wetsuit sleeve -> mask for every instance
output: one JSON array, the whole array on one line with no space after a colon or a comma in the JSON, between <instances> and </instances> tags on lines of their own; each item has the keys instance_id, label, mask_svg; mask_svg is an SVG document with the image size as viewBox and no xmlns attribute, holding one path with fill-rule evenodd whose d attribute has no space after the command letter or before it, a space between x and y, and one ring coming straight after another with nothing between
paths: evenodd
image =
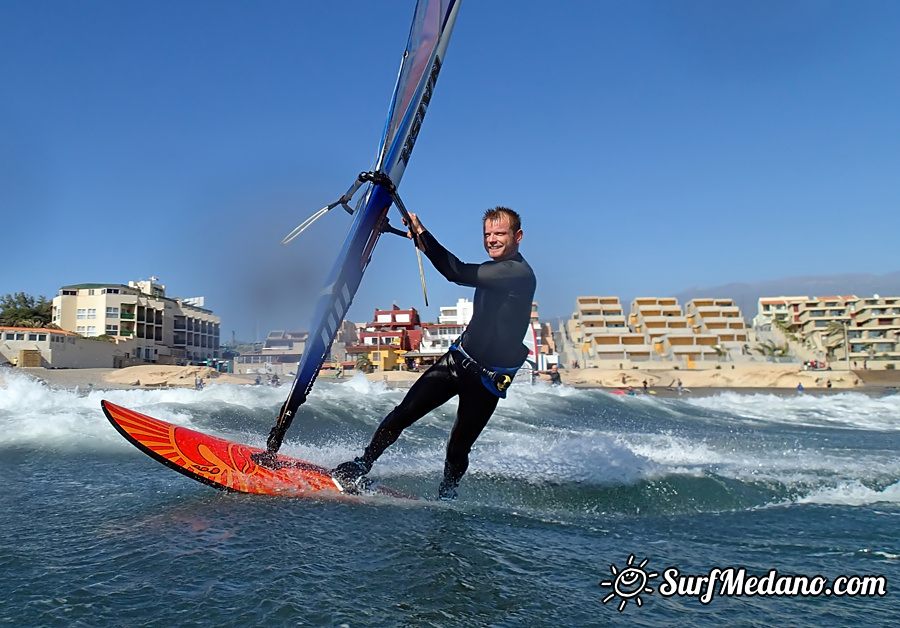
<instances>
[{"instance_id":1,"label":"wetsuit sleeve","mask_svg":"<svg viewBox=\"0 0 900 628\"><path fill-rule=\"evenodd\" d=\"M502 263L492 263L476 264L464 263L442 246L429 232L425 231L419 236L424 246L424 252L434 266L444 277L450 281L463 286L488 288L497 287L509 281L511 277L506 264Z\"/></svg>"}]
</instances>

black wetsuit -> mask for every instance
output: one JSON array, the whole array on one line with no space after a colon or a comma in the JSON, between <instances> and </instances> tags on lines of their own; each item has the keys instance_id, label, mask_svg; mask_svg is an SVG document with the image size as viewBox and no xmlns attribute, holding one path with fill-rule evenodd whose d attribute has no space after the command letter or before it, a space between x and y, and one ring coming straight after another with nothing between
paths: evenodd
<instances>
[{"instance_id":1,"label":"black wetsuit","mask_svg":"<svg viewBox=\"0 0 900 628\"><path fill-rule=\"evenodd\" d=\"M536 280L532 269L519 253L507 260L477 264L465 264L448 252L429 232L420 235L426 255L438 271L449 280L460 285L475 287L473 317L459 341L465 352L482 366L515 368L520 367L529 352L522 342L530 320ZM401 432L429 412L444 404L454 396L459 395L457 416L448 441L441 494L452 493L467 469L469 451L496 408L498 397L483 384L479 375L463 367L461 353L451 350L445 354L416 381L402 401L380 424L360 460L367 468L400 436Z\"/></svg>"},{"instance_id":2,"label":"black wetsuit","mask_svg":"<svg viewBox=\"0 0 900 628\"><path fill-rule=\"evenodd\" d=\"M551 385L557 386L562 384L560 374L557 372L550 371L549 376Z\"/></svg>"}]
</instances>

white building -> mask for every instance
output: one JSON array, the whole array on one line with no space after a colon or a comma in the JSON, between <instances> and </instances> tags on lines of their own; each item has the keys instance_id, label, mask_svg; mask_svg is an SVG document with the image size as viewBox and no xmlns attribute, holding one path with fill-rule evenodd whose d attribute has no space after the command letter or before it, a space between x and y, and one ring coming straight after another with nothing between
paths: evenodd
<instances>
[{"instance_id":1,"label":"white building","mask_svg":"<svg viewBox=\"0 0 900 628\"><path fill-rule=\"evenodd\" d=\"M79 284L62 287L52 303L52 322L63 329L87 337L106 335L118 339L134 339L131 357L148 362L172 364L204 361L219 356L220 319L209 310L194 304L202 303L201 298L189 299L172 298L165 296L165 286L151 281L140 281L127 284Z\"/></svg>"},{"instance_id":2,"label":"white building","mask_svg":"<svg viewBox=\"0 0 900 628\"><path fill-rule=\"evenodd\" d=\"M111 368L124 366L128 357L133 351L134 340L125 340L119 343L82 338L73 332L40 328L0 327L0 361L22 367L67 368Z\"/></svg>"},{"instance_id":3,"label":"white building","mask_svg":"<svg viewBox=\"0 0 900 628\"><path fill-rule=\"evenodd\" d=\"M474 304L465 298L460 298L455 306L444 306L440 307L439 324L467 326L471 320L474 312Z\"/></svg>"}]
</instances>

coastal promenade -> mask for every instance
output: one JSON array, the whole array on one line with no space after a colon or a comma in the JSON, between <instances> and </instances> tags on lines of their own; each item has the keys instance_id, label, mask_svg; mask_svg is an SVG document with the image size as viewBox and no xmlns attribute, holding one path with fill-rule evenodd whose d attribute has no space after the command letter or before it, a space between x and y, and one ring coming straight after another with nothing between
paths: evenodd
<instances>
[{"instance_id":1,"label":"coastal promenade","mask_svg":"<svg viewBox=\"0 0 900 628\"><path fill-rule=\"evenodd\" d=\"M727 390L743 393L766 392L794 392L800 384L807 393L834 393L852 391L874 394L900 389L900 371L861 371L847 370L803 371L796 365L764 364L739 364L732 367L726 364L721 370L639 369L565 369L560 371L563 384L574 387L612 390L630 387L641 393L645 380L649 389L664 396L677 392L678 381L693 394L711 394ZM119 369L106 368L62 369L29 368L18 370L45 382L51 387L61 389L146 389L170 387L193 388L197 377L202 378L204 385L217 384L252 385L257 376L219 373L209 367L143 365ZM368 380L381 383L393 388L409 388L421 373L402 371L368 373ZM321 381L342 382L348 378L332 378L323 373ZM0 369L0 382L10 369Z\"/></svg>"}]
</instances>

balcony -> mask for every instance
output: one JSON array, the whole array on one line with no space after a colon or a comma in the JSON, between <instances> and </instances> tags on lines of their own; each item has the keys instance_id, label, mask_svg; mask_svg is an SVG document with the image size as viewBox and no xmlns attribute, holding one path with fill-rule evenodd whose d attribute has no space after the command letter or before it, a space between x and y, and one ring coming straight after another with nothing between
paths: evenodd
<instances>
[{"instance_id":1,"label":"balcony","mask_svg":"<svg viewBox=\"0 0 900 628\"><path fill-rule=\"evenodd\" d=\"M135 315L132 313L128 313L124 311L120 313L120 317L119 318L123 320L135 320Z\"/></svg>"}]
</instances>

